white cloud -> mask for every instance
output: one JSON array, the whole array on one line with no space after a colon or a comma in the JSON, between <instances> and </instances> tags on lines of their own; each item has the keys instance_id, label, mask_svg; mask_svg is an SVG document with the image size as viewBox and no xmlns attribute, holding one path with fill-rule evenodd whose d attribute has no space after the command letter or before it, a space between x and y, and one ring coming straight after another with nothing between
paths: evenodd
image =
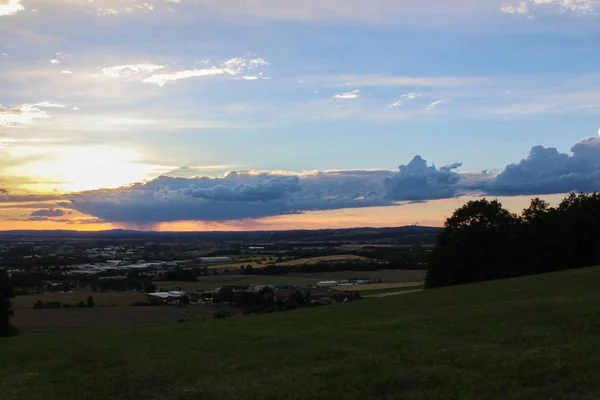
<instances>
[{"instance_id":1,"label":"white cloud","mask_svg":"<svg viewBox=\"0 0 600 400\"><path fill-rule=\"evenodd\" d=\"M417 99L417 98L422 96L422 94L418 93L408 93L400 96L400 100L395 101L394 103L390 104L389 108L394 108L402 106L404 104L404 100L412 100Z\"/></svg>"},{"instance_id":2,"label":"white cloud","mask_svg":"<svg viewBox=\"0 0 600 400\"><path fill-rule=\"evenodd\" d=\"M149 77L142 80L142 82L147 83L155 84L162 87L167 83L171 81L175 81L183 79L187 79L195 77L203 77L227 74L233 75L237 73L227 69L211 67L211 68L190 70L180 71L175 73L169 74L161 74L153 75Z\"/></svg>"},{"instance_id":3,"label":"white cloud","mask_svg":"<svg viewBox=\"0 0 600 400\"><path fill-rule=\"evenodd\" d=\"M585 14L596 14L600 9L600 0L529 0L525 1L521 1L517 3L503 4L500 9L502 13L528 15L538 12L550 12L554 11L563 12L569 12Z\"/></svg>"},{"instance_id":4,"label":"white cloud","mask_svg":"<svg viewBox=\"0 0 600 400\"><path fill-rule=\"evenodd\" d=\"M442 104L447 103L447 100L436 100L429 104L426 108L427 111L435 109L438 105Z\"/></svg>"},{"instance_id":5,"label":"white cloud","mask_svg":"<svg viewBox=\"0 0 600 400\"><path fill-rule=\"evenodd\" d=\"M101 69L101 71L105 76L112 77L133 77L139 74L150 73L167 68L165 65L147 64L128 64L124 65L119 65L111 67L106 67Z\"/></svg>"},{"instance_id":6,"label":"white cloud","mask_svg":"<svg viewBox=\"0 0 600 400\"><path fill-rule=\"evenodd\" d=\"M511 14L527 14L529 11L529 4L526 2L522 2L520 3L515 5L507 4L503 4L501 7L501 12Z\"/></svg>"},{"instance_id":7,"label":"white cloud","mask_svg":"<svg viewBox=\"0 0 600 400\"><path fill-rule=\"evenodd\" d=\"M42 103L28 104L23 104L11 107L2 107L0 104L0 126L9 127L15 127L21 125L30 125L37 119L48 119L52 117L43 109L50 108L64 108L64 105L47 102L40 102Z\"/></svg>"},{"instance_id":8,"label":"white cloud","mask_svg":"<svg viewBox=\"0 0 600 400\"><path fill-rule=\"evenodd\" d=\"M359 97L359 90L353 90L355 91L343 93L334 95L333 97L337 99L355 99Z\"/></svg>"},{"instance_id":9,"label":"white cloud","mask_svg":"<svg viewBox=\"0 0 600 400\"><path fill-rule=\"evenodd\" d=\"M110 16L118 14L118 13L116 10L108 8L106 9L102 8L98 8L97 11L97 15L100 16Z\"/></svg>"},{"instance_id":10,"label":"white cloud","mask_svg":"<svg viewBox=\"0 0 600 400\"><path fill-rule=\"evenodd\" d=\"M13 15L25 9L21 4L21 0L0 0L0 16L8 16Z\"/></svg>"},{"instance_id":11,"label":"white cloud","mask_svg":"<svg viewBox=\"0 0 600 400\"><path fill-rule=\"evenodd\" d=\"M155 84L159 86L164 86L169 82L197 77L204 77L224 75L233 76L239 75L263 66L269 65L267 61L261 58L254 58L249 60L244 57L234 57L222 63L205 68L179 71L171 73L155 74L141 80L145 83ZM249 80L258 80L261 74L256 75L244 75L240 79ZM205 60L200 62L205 65L211 64L209 60Z\"/></svg>"},{"instance_id":12,"label":"white cloud","mask_svg":"<svg viewBox=\"0 0 600 400\"><path fill-rule=\"evenodd\" d=\"M68 70L65 70L61 71L61 75L62 74L70 75L74 73L73 72Z\"/></svg>"},{"instance_id":13,"label":"white cloud","mask_svg":"<svg viewBox=\"0 0 600 400\"><path fill-rule=\"evenodd\" d=\"M53 64L59 64L60 62L61 61L57 59L54 59L50 60L50 63Z\"/></svg>"}]
</instances>

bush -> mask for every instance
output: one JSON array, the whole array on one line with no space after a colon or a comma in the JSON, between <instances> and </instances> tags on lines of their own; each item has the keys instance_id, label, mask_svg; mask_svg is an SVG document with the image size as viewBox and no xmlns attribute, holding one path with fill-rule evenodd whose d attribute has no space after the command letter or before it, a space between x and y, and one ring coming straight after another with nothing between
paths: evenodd
<instances>
[{"instance_id":1,"label":"bush","mask_svg":"<svg viewBox=\"0 0 600 400\"><path fill-rule=\"evenodd\" d=\"M223 319L231 317L233 315L229 312L223 311L216 311L218 312L214 312L213 317L215 319Z\"/></svg>"},{"instance_id":2,"label":"bush","mask_svg":"<svg viewBox=\"0 0 600 400\"><path fill-rule=\"evenodd\" d=\"M86 307L86 303L82 300L78 302L77 305L78 308L84 308Z\"/></svg>"},{"instance_id":3,"label":"bush","mask_svg":"<svg viewBox=\"0 0 600 400\"><path fill-rule=\"evenodd\" d=\"M52 302L46 302L44 306L44 308L49 309L57 309L62 308L62 304L58 301L54 301Z\"/></svg>"},{"instance_id":4,"label":"bush","mask_svg":"<svg viewBox=\"0 0 600 400\"><path fill-rule=\"evenodd\" d=\"M65 308L71 308L74 307L70 304L63 304L62 307Z\"/></svg>"},{"instance_id":5,"label":"bush","mask_svg":"<svg viewBox=\"0 0 600 400\"><path fill-rule=\"evenodd\" d=\"M94 307L95 305L95 304L94 300L92 296L89 296L86 301L87 307Z\"/></svg>"},{"instance_id":6,"label":"bush","mask_svg":"<svg viewBox=\"0 0 600 400\"><path fill-rule=\"evenodd\" d=\"M36 310L43 309L44 307L44 303L40 300L39 300L34 304L33 309Z\"/></svg>"}]
</instances>

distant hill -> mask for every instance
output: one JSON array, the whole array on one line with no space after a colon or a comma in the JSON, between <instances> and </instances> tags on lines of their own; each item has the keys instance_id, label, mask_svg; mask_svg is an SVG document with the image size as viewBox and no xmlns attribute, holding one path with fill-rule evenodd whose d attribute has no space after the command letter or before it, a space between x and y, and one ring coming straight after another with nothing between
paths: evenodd
<instances>
[{"instance_id":1,"label":"distant hill","mask_svg":"<svg viewBox=\"0 0 600 400\"><path fill-rule=\"evenodd\" d=\"M428 243L435 241L436 236L442 228L428 227L408 226L406 227L384 228L362 228L340 229L305 230L267 231L235 232L160 232L125 230L111 230L91 232L86 232L63 230L26 230L0 231L0 240L20 238L27 239L47 239L70 238L95 239L110 239L173 240L260 241L279 241L283 240L310 241L335 241L366 240L388 238L413 237L418 236Z\"/></svg>"}]
</instances>

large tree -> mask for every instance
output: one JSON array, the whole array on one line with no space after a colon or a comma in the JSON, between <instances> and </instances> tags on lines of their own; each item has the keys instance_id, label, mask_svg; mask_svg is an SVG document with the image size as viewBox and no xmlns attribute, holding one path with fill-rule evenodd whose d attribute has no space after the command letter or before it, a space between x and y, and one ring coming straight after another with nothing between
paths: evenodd
<instances>
[{"instance_id":1,"label":"large tree","mask_svg":"<svg viewBox=\"0 0 600 400\"><path fill-rule=\"evenodd\" d=\"M446 222L433 253L426 280L426 287L431 288L443 286L575 268L600 264L600 193L576 194L571 193L555 209L541 199L533 199L529 207L525 209L519 218L503 208L499 202L483 200L473 201L458 209Z\"/></svg>"},{"instance_id":2,"label":"large tree","mask_svg":"<svg viewBox=\"0 0 600 400\"><path fill-rule=\"evenodd\" d=\"M511 253L511 248L516 246L517 242L513 236L518 232L519 218L502 207L498 201L481 200L471 201L458 209L454 213L445 223L445 228L439 237L433 253L426 280L426 287L431 288L493 279L515 275L516 266L509 262L508 257Z\"/></svg>"},{"instance_id":3,"label":"large tree","mask_svg":"<svg viewBox=\"0 0 600 400\"><path fill-rule=\"evenodd\" d=\"M13 315L11 299L13 296L13 288L12 283L8 274L5 270L0 270L0 337L17 336L18 330L9 322Z\"/></svg>"}]
</instances>

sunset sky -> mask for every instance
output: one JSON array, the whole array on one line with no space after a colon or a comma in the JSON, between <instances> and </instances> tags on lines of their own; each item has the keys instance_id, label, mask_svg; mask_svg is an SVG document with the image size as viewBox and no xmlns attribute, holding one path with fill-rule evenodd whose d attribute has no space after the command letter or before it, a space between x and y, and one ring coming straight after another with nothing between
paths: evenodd
<instances>
[{"instance_id":1,"label":"sunset sky","mask_svg":"<svg viewBox=\"0 0 600 400\"><path fill-rule=\"evenodd\" d=\"M442 224L455 208L476 197L498 198L516 213L537 195L556 204L568 191L600 191L600 0L39 0L0 0L0 230L17 229L269 230Z\"/></svg>"}]
</instances>

